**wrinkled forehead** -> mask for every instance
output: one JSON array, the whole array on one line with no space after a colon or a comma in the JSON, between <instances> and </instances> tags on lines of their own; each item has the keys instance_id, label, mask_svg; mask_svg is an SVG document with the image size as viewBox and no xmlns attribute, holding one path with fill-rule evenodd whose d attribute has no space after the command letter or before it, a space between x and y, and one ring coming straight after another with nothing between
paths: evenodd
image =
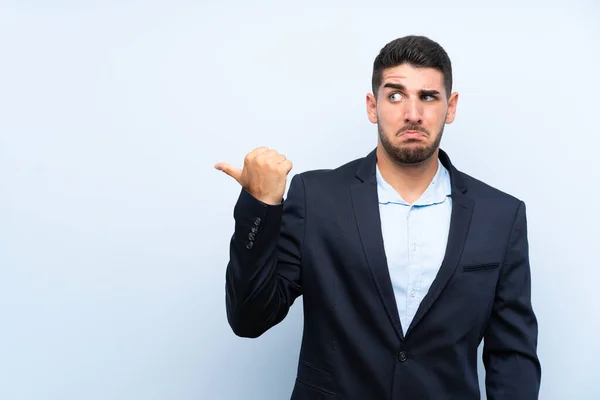
<instances>
[{"instance_id":1,"label":"wrinkled forehead","mask_svg":"<svg viewBox=\"0 0 600 400\"><path fill-rule=\"evenodd\" d=\"M386 84L396 84L401 85L410 91L427 90L436 90L441 93L445 93L444 86L444 80L442 72L436 69L427 67L414 67L407 64L403 64L398 66L385 69L382 73L382 82L380 88L384 88Z\"/></svg>"}]
</instances>

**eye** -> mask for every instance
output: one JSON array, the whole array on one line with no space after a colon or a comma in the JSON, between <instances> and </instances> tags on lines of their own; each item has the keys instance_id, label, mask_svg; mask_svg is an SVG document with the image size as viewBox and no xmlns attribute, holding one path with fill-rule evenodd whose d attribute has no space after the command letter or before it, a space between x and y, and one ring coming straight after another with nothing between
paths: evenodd
<instances>
[{"instance_id":1,"label":"eye","mask_svg":"<svg viewBox=\"0 0 600 400\"><path fill-rule=\"evenodd\" d=\"M421 97L422 99L423 100L428 102L435 101L437 98L433 95L425 95Z\"/></svg>"},{"instance_id":2,"label":"eye","mask_svg":"<svg viewBox=\"0 0 600 400\"><path fill-rule=\"evenodd\" d=\"M396 92L389 95L389 97L390 101L394 102L398 102L398 101L402 100L402 96L401 94Z\"/></svg>"}]
</instances>

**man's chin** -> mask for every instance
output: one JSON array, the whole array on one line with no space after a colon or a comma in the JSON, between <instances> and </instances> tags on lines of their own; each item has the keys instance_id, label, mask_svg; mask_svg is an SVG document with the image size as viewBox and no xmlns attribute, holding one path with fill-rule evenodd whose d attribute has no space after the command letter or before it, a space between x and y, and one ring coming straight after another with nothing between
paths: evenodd
<instances>
[{"instance_id":1,"label":"man's chin","mask_svg":"<svg viewBox=\"0 0 600 400\"><path fill-rule=\"evenodd\" d=\"M434 152L430 149L424 146L411 146L411 149L405 149L407 148L399 149L395 148L391 155L394 160L400 163L405 164L419 164L429 159Z\"/></svg>"}]
</instances>

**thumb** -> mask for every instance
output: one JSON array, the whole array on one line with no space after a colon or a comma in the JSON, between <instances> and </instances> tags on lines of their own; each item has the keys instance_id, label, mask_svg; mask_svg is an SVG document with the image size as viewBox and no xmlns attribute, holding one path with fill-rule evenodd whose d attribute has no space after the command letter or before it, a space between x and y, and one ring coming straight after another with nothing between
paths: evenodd
<instances>
[{"instance_id":1,"label":"thumb","mask_svg":"<svg viewBox=\"0 0 600 400\"><path fill-rule=\"evenodd\" d=\"M218 163L214 165L215 169L219 170L225 173L233 178L239 183L241 184L241 182L242 170L239 168L233 165L226 163Z\"/></svg>"}]
</instances>

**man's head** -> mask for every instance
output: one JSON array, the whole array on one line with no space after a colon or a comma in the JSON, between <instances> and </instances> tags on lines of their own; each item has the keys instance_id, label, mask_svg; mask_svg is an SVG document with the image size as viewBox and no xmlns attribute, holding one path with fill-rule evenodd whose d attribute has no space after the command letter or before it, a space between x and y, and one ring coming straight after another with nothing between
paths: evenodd
<instances>
[{"instance_id":1,"label":"man's head","mask_svg":"<svg viewBox=\"0 0 600 400\"><path fill-rule=\"evenodd\" d=\"M407 36L392 41L382 48L373 65L372 87L373 93L367 95L367 110L370 122L377 123L380 144L390 157L400 163L407 164L421 163L437 153L445 124L453 121L455 116L458 93L452 93L452 73L450 60L444 49L434 41L422 36Z\"/></svg>"}]
</instances>

